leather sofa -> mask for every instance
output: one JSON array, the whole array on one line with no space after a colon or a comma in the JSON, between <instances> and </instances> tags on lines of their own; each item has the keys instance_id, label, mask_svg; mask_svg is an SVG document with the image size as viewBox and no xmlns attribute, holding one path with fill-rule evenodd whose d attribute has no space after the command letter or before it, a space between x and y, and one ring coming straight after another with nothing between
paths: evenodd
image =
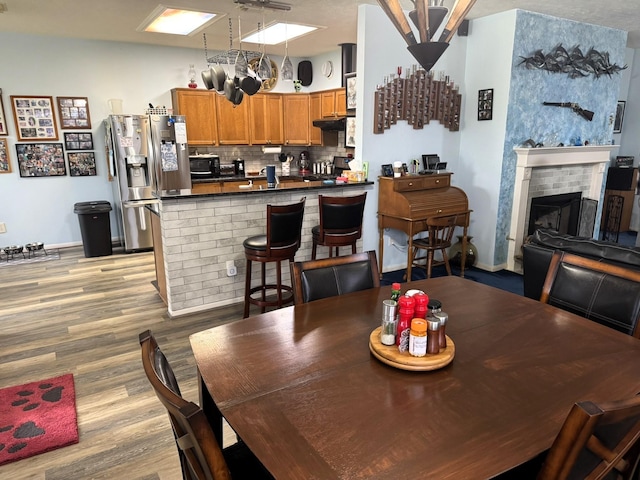
<instances>
[{"instance_id":1,"label":"leather sofa","mask_svg":"<svg viewBox=\"0 0 640 480\"><path fill-rule=\"evenodd\" d=\"M523 246L523 270L524 296L539 300L541 295L544 282L551 259L555 250L559 250L590 258L631 269L640 270L640 248L623 246L610 242L595 240L591 238L579 237L558 233L552 230L538 229Z\"/></svg>"}]
</instances>

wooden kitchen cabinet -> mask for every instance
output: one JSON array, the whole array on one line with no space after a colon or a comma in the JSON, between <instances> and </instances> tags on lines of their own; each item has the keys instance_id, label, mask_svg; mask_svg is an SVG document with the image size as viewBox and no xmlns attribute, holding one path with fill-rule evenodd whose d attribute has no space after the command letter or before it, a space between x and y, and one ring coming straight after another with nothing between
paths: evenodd
<instances>
[{"instance_id":1,"label":"wooden kitchen cabinet","mask_svg":"<svg viewBox=\"0 0 640 480\"><path fill-rule=\"evenodd\" d=\"M322 118L328 118L342 116L346 116L347 113L346 108L346 92L344 88L339 89L329 90L321 92L321 114Z\"/></svg>"},{"instance_id":2,"label":"wooden kitchen cabinet","mask_svg":"<svg viewBox=\"0 0 640 480\"><path fill-rule=\"evenodd\" d=\"M305 94L283 94L284 128L284 144L289 145L309 145L310 141L310 108L309 95Z\"/></svg>"},{"instance_id":3,"label":"wooden kitchen cabinet","mask_svg":"<svg viewBox=\"0 0 640 480\"><path fill-rule=\"evenodd\" d=\"M322 116L322 93L312 93L309 97L309 113L310 111L309 118L310 142L311 145L322 145L323 138L322 135L322 130L318 127L313 127L313 120L320 119Z\"/></svg>"},{"instance_id":4,"label":"wooden kitchen cabinet","mask_svg":"<svg viewBox=\"0 0 640 480\"><path fill-rule=\"evenodd\" d=\"M250 145L249 108L249 101L245 98L239 105L235 105L231 102L223 95L216 94L216 107L218 130L218 143L221 145L235 145L239 144L246 145Z\"/></svg>"},{"instance_id":5,"label":"wooden kitchen cabinet","mask_svg":"<svg viewBox=\"0 0 640 480\"><path fill-rule=\"evenodd\" d=\"M205 90L185 89L176 88L171 90L173 113L176 115L184 115L186 118L187 140L189 145L218 145L218 132L215 101L216 93Z\"/></svg>"},{"instance_id":6,"label":"wooden kitchen cabinet","mask_svg":"<svg viewBox=\"0 0 640 480\"><path fill-rule=\"evenodd\" d=\"M249 116L251 144L256 145L272 144L277 145L284 143L284 126L283 99L281 94L270 94L257 94L249 97Z\"/></svg>"}]
</instances>

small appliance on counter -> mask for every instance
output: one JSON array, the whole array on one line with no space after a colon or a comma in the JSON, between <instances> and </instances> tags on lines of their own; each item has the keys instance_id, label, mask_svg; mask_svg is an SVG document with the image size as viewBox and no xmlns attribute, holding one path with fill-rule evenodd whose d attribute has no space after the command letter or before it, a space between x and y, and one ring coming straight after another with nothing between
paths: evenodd
<instances>
[{"instance_id":1,"label":"small appliance on counter","mask_svg":"<svg viewBox=\"0 0 640 480\"><path fill-rule=\"evenodd\" d=\"M220 167L220 159L218 155L208 154L203 154L201 155L193 155L189 157L191 176L192 180L208 179L215 178L217 171L219 177Z\"/></svg>"},{"instance_id":2,"label":"small appliance on counter","mask_svg":"<svg viewBox=\"0 0 640 480\"><path fill-rule=\"evenodd\" d=\"M308 151L304 151L300 153L299 166L299 171L300 175L307 175L311 174L311 164L310 160L309 153Z\"/></svg>"}]
</instances>

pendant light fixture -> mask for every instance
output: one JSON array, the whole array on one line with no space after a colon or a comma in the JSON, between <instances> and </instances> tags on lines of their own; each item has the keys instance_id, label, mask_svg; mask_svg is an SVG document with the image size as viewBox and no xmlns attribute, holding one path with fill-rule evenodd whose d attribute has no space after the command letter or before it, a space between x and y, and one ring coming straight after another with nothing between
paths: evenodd
<instances>
[{"instance_id":1,"label":"pendant light fixture","mask_svg":"<svg viewBox=\"0 0 640 480\"><path fill-rule=\"evenodd\" d=\"M288 21L285 20L285 55L281 67L281 76L284 81L293 81L293 66L291 60L288 55Z\"/></svg>"}]
</instances>

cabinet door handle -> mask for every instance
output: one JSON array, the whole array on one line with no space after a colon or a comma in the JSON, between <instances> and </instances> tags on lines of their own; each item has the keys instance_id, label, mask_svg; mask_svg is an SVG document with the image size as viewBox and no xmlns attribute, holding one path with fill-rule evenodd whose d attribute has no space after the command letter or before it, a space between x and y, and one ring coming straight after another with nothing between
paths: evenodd
<instances>
[{"instance_id":1,"label":"cabinet door handle","mask_svg":"<svg viewBox=\"0 0 640 480\"><path fill-rule=\"evenodd\" d=\"M436 184L440 183L440 180L436 180L435 184L436 182Z\"/></svg>"},{"instance_id":2,"label":"cabinet door handle","mask_svg":"<svg viewBox=\"0 0 640 480\"><path fill-rule=\"evenodd\" d=\"M437 213L441 213L444 211L442 209L438 209L437 212Z\"/></svg>"},{"instance_id":3,"label":"cabinet door handle","mask_svg":"<svg viewBox=\"0 0 640 480\"><path fill-rule=\"evenodd\" d=\"M413 186L413 183L411 182L409 182L408 186Z\"/></svg>"}]
</instances>

